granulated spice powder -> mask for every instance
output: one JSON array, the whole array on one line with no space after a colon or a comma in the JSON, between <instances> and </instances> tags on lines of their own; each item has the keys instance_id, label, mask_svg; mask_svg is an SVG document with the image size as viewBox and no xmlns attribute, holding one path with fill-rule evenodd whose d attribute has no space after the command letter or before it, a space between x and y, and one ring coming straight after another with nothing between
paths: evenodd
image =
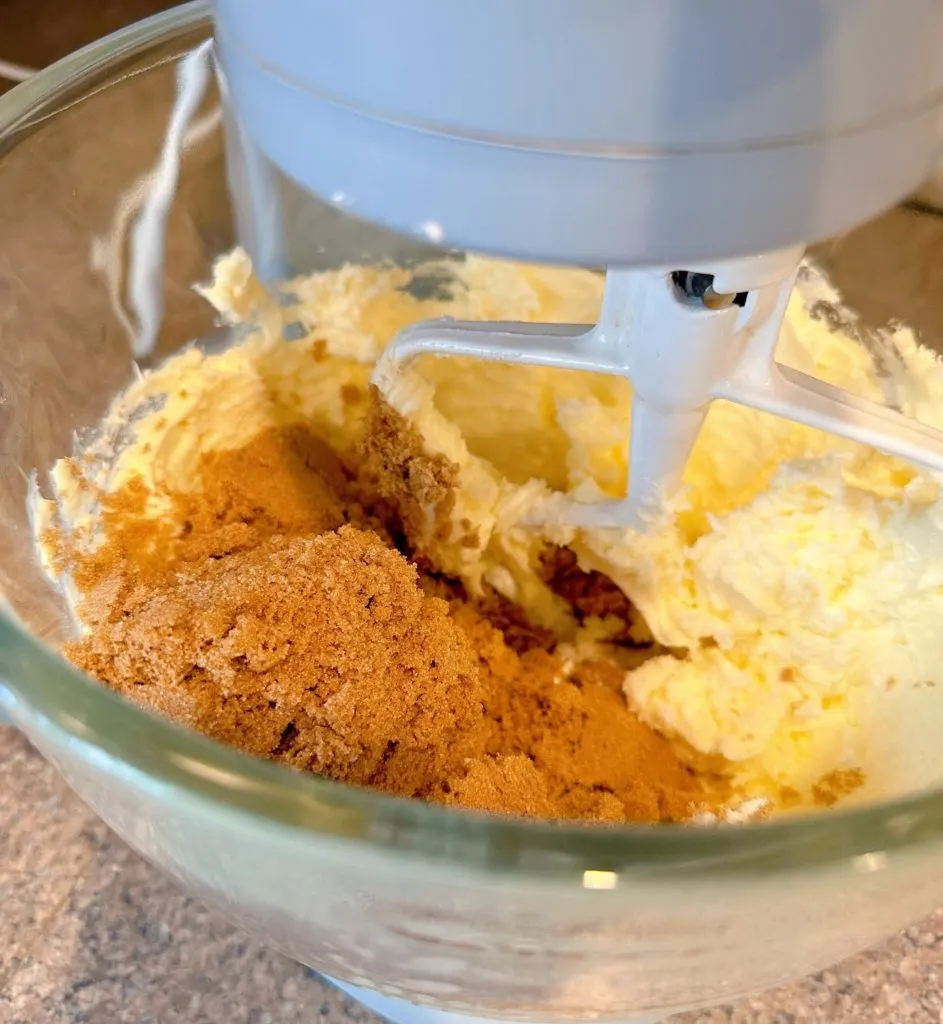
<instances>
[{"instance_id":1,"label":"granulated spice powder","mask_svg":"<svg viewBox=\"0 0 943 1024\"><path fill-rule=\"evenodd\" d=\"M546 631L531 629L517 609L493 595L473 602L459 585L439 577L408 548L417 496L401 473L404 452L419 490L436 502L448 501L451 466L424 464L412 437L382 414L383 432L358 466L348 466L304 425L269 430L238 451L204 455L199 488L193 493L164 495L172 512L157 520L143 514L149 496L138 483L103 499L103 544L81 555L81 537L61 541L61 554L82 596L79 612L89 631L64 651L75 664L138 703L246 752L353 784L493 813L611 822L680 820L721 805L725 793L685 768L668 743L630 713L621 690L621 672L608 662L563 666ZM562 580L580 614L600 603L608 615L628 611L606 579L580 580L570 557L557 551L548 556L548 573ZM383 476L386 462L396 466L397 479Z\"/></svg>"}]
</instances>

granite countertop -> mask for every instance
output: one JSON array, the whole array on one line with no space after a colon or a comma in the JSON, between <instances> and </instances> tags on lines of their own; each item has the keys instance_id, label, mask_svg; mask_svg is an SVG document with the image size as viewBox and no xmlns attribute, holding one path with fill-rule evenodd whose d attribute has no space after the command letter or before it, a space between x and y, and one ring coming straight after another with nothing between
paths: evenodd
<instances>
[{"instance_id":1,"label":"granite countertop","mask_svg":"<svg viewBox=\"0 0 943 1024\"><path fill-rule=\"evenodd\" d=\"M0 727L0 1024L314 1024L371 1024L378 1019L342 995L312 971L264 947L175 887L109 832L15 729ZM943 910L879 947L808 979L736 1005L674 1018L671 1024L940 1024L943 1020Z\"/></svg>"}]
</instances>

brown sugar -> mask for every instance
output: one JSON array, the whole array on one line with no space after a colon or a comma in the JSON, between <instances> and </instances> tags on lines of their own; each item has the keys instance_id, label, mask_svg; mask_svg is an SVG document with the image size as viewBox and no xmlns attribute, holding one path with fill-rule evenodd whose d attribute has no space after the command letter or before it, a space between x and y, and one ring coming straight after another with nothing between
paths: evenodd
<instances>
[{"instance_id":1,"label":"brown sugar","mask_svg":"<svg viewBox=\"0 0 943 1024\"><path fill-rule=\"evenodd\" d=\"M462 774L446 780L438 797L441 803L463 806L473 810L492 811L499 809L506 814L549 819L559 817L558 809L550 794L547 779L536 766L533 760L524 754L480 756L469 763Z\"/></svg>"},{"instance_id":2,"label":"brown sugar","mask_svg":"<svg viewBox=\"0 0 943 1024\"><path fill-rule=\"evenodd\" d=\"M418 555L424 554L423 537L430 508L437 533L448 535L453 530L450 518L458 476L458 467L440 455L429 455L425 450L420 436L400 414L380 398L378 391L373 387L366 433L358 455L358 474L364 486L394 508L401 523L404 536L412 551ZM475 529L469 522L467 529L469 540Z\"/></svg>"},{"instance_id":3,"label":"brown sugar","mask_svg":"<svg viewBox=\"0 0 943 1024\"><path fill-rule=\"evenodd\" d=\"M126 595L121 612L66 650L71 659L121 692L187 725L261 756L273 757L301 768L364 785L375 784L382 769L384 787L414 795L415 787L403 779L432 778L459 768L482 717L476 655L467 637L450 618L447 604L420 592L414 568L373 534L347 527L315 537L271 538L253 549L207 560L157 587L139 583Z\"/></svg>"},{"instance_id":4,"label":"brown sugar","mask_svg":"<svg viewBox=\"0 0 943 1024\"><path fill-rule=\"evenodd\" d=\"M61 555L83 597L79 611L89 631L64 652L76 664L139 704L246 752L357 785L497 813L609 822L679 820L724 801L722 788L687 771L668 742L638 720L624 701L620 670L605 661L566 667L553 652L553 636L530 627L518 609L492 594L472 600L460 585L411 562L421 504L447 509L454 484L454 466L425 457L391 411L385 413L374 398L374 434L356 467L347 466L305 425L266 430L241 450L204 455L194 492L158 495L168 511L156 519L145 514L152 496L138 482L103 500L103 545L83 554L88 538L63 537Z\"/></svg>"},{"instance_id":5,"label":"brown sugar","mask_svg":"<svg viewBox=\"0 0 943 1024\"><path fill-rule=\"evenodd\" d=\"M485 751L493 757L486 772L479 767L459 784L452 778L447 788L477 806L483 802L480 786L485 792L508 778L507 757L526 755L542 779L542 791L533 798L552 803L554 817L622 821L680 820L690 815L692 807L718 798L719 790L711 792L681 764L668 741L648 728L628 709L621 688L622 674L616 666L605 662L582 663L567 673L559 659L537 648L519 655L508 646L501 632L482 619L473 607L453 608L453 616L471 638L480 660L486 723ZM513 768L513 776L521 778L520 768Z\"/></svg>"},{"instance_id":6,"label":"brown sugar","mask_svg":"<svg viewBox=\"0 0 943 1024\"><path fill-rule=\"evenodd\" d=\"M813 788L812 793L813 799L816 805L829 807L833 806L841 799L861 787L865 781L864 773L859 767L850 769L836 769L825 774Z\"/></svg>"},{"instance_id":7,"label":"brown sugar","mask_svg":"<svg viewBox=\"0 0 943 1024\"><path fill-rule=\"evenodd\" d=\"M557 639L552 630L532 624L521 608L484 583L481 595L475 598L469 595L460 581L435 572L425 558L418 558L417 565L420 570L420 583L426 593L441 597L457 607L472 606L481 617L499 630L508 646L519 654L537 648L548 651L556 647Z\"/></svg>"},{"instance_id":8,"label":"brown sugar","mask_svg":"<svg viewBox=\"0 0 943 1024\"><path fill-rule=\"evenodd\" d=\"M578 567L576 555L568 548L557 546L548 546L541 558L544 580L554 591L567 600L581 617L592 616L603 618L611 616L629 620L630 602L623 592L610 580L600 572L586 572Z\"/></svg>"},{"instance_id":9,"label":"brown sugar","mask_svg":"<svg viewBox=\"0 0 943 1024\"><path fill-rule=\"evenodd\" d=\"M579 567L576 553L565 547L548 545L541 557L541 567L543 579L551 589L569 603L580 621L592 616L602 619L619 620L622 624L608 634L613 642L634 647L650 645L647 626L640 630L640 621L626 595L611 579L597 571L585 571ZM638 638L641 631L645 639Z\"/></svg>"}]
</instances>

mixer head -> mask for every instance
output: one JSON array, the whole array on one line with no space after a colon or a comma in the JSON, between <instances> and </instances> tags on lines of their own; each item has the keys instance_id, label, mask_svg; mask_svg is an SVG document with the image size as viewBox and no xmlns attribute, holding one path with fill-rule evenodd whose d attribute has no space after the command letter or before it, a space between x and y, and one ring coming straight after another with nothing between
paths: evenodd
<instances>
[{"instance_id":1,"label":"mixer head","mask_svg":"<svg viewBox=\"0 0 943 1024\"><path fill-rule=\"evenodd\" d=\"M404 361L425 353L558 366L624 376L633 386L629 488L625 500L592 505L564 502L547 513L579 524L644 525L676 487L710 401L721 398L777 413L943 470L941 435L775 363L775 345L804 245L859 224L906 195L926 176L938 152L938 112L943 99L943 5L935 0L819 0L733 0L709 6L698 0L481 0L474 4L443 4L436 0L364 0L338 5L335 0L215 0L221 74L251 195L242 235L267 241L253 257L269 267L274 204L265 179L270 164L311 191L360 217L438 245L531 260L609 267L603 311L593 328L442 322L414 326L395 339L376 372L382 390Z\"/></svg>"}]
</instances>

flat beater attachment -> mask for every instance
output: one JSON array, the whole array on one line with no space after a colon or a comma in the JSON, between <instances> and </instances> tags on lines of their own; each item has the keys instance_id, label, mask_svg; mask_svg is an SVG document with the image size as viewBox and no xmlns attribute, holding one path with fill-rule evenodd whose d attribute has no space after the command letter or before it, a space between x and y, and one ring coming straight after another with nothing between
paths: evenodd
<instances>
[{"instance_id":1,"label":"flat beater attachment","mask_svg":"<svg viewBox=\"0 0 943 1024\"><path fill-rule=\"evenodd\" d=\"M717 398L739 403L840 435L937 471L943 471L943 433L775 362L775 349L802 255L800 248L719 263L703 270L608 270L600 320L594 327L500 322L427 321L406 328L391 341L377 367L375 378L380 387L402 364L423 354L465 357L619 375L629 380L633 392L627 493L623 498L592 503L578 502L562 495L552 505L552 522L587 527L620 527L641 530L656 520L664 504L681 485L684 469L711 402Z\"/></svg>"}]
</instances>

